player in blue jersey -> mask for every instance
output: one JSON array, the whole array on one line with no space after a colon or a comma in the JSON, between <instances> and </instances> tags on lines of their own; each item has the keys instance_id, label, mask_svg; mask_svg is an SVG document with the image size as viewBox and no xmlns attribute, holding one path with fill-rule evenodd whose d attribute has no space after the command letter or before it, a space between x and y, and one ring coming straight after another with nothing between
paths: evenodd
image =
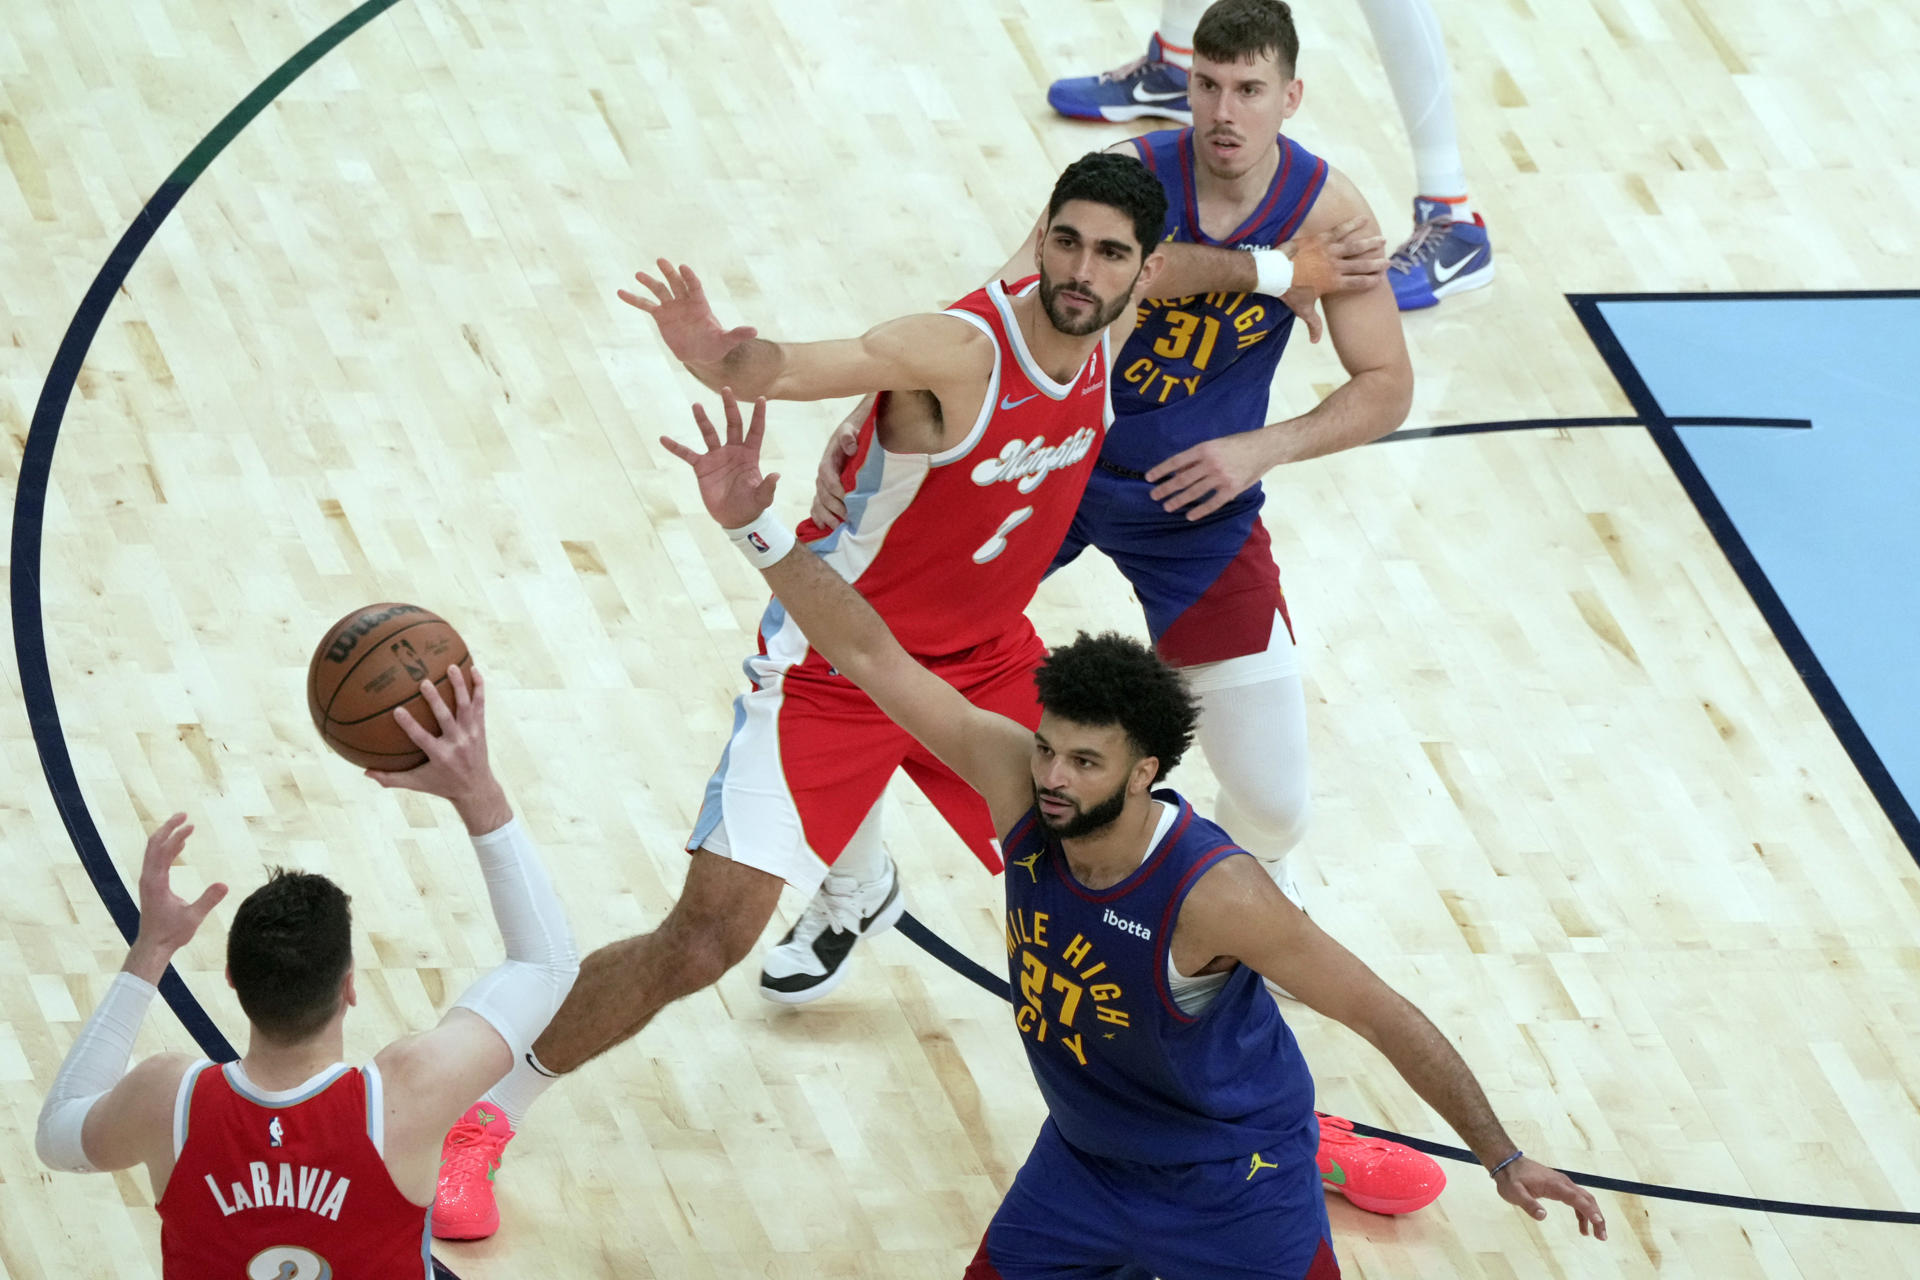
<instances>
[{"instance_id":1,"label":"player in blue jersey","mask_svg":"<svg viewBox=\"0 0 1920 1280\"><path fill-rule=\"evenodd\" d=\"M1357 274L1321 299L1326 325L1349 379L1307 414L1268 424L1268 392L1297 318L1315 326L1311 308L1289 306L1282 285L1260 283L1258 263L1294 238L1350 237L1356 264L1382 244L1371 210L1346 176L1280 132L1301 102L1297 36L1287 6L1276 0L1220 0L1197 24L1191 86L1194 127L1151 133L1110 148L1141 160L1164 186L1169 210L1162 236L1185 253L1189 280L1208 267L1222 278L1213 292L1142 304L1134 333L1113 360L1115 422L1054 568L1064 566L1091 545L1112 558L1134 588L1160 656L1184 669L1203 706L1198 740L1221 787L1214 810L1292 892L1282 861L1305 831L1309 809L1306 699L1292 627L1262 515L1265 471L1365 443L1399 426L1411 404L1412 372L1393 295L1381 275ZM790 1003L833 986L855 940L890 923L881 905L897 899L894 874L869 818L799 922L763 962L762 987ZM1321 1161L1333 1190L1376 1212L1406 1212L1430 1202L1443 1181L1434 1162L1403 1146L1360 1137L1329 1117ZM830 528L837 510L839 457L830 445L813 515ZM999 273L1006 278L1028 269L1036 243L1031 236ZM1241 284L1230 282L1228 263L1242 268ZM1336 1169L1365 1172L1335 1180Z\"/></svg>"},{"instance_id":2,"label":"player in blue jersey","mask_svg":"<svg viewBox=\"0 0 1920 1280\"><path fill-rule=\"evenodd\" d=\"M704 452L663 437L661 444L693 466L707 510L742 548L822 655L985 798L1008 855L1006 934L1015 1019L1050 1116L966 1273L969 1280L1036 1280L1071 1275L1117 1280L1326 1280L1337 1275L1317 1166L1312 1077L1262 977L1367 1038L1467 1143L1505 1199L1544 1219L1543 1198L1571 1204L1583 1233L1605 1240L1605 1222L1591 1194L1515 1147L1453 1045L1414 1007L1292 905L1231 837L1170 789L1154 789L1192 741L1199 709L1180 676L1142 644L1111 634L1054 650L1036 676L1042 714L1037 731L977 707L906 653L870 606L770 513L775 479L759 473L764 402L744 430L738 403L726 394L724 440L696 406Z\"/></svg>"},{"instance_id":3,"label":"player in blue jersey","mask_svg":"<svg viewBox=\"0 0 1920 1280\"><path fill-rule=\"evenodd\" d=\"M1445 41L1431 0L1359 0L1412 144L1417 179L1412 236L1393 253L1389 278L1401 310L1429 308L1450 295L1491 284L1494 274L1493 255L1485 222L1471 202L1456 130ZM1102 75L1058 80L1049 88L1048 101L1062 115L1078 119L1125 121L1154 117L1194 124L1189 92L1197 24L1208 7L1208 0L1163 0L1160 22L1143 56Z\"/></svg>"},{"instance_id":4,"label":"player in blue jersey","mask_svg":"<svg viewBox=\"0 0 1920 1280\"><path fill-rule=\"evenodd\" d=\"M1298 40L1285 5L1273 0L1222 0L1198 24L1193 75L1194 128L1147 134L1112 149L1139 157L1159 178L1170 199L1164 235L1187 251L1241 264L1244 285L1142 306L1135 331L1114 361L1116 421L1056 568L1092 545L1112 557L1135 588L1161 656L1185 669L1203 704L1199 742L1222 786L1216 808L1259 856L1277 865L1303 834L1309 810L1305 700L1297 653L1262 513L1261 476L1273 467L1353 447L1383 435L1403 421L1411 400L1412 372L1392 295L1379 275L1357 274L1323 300L1326 325L1350 379L1300 417L1267 424L1268 391L1297 316L1257 282L1254 261L1289 239L1352 230L1356 253L1381 245L1370 209L1346 177L1279 131L1299 105ZM836 444L821 467L814 517L830 527L844 512ZM886 864L875 843L871 868L855 857L837 875L890 889ZM1005 276L1033 259L1031 238L1002 271ZM768 969L809 963L775 952Z\"/></svg>"}]
</instances>

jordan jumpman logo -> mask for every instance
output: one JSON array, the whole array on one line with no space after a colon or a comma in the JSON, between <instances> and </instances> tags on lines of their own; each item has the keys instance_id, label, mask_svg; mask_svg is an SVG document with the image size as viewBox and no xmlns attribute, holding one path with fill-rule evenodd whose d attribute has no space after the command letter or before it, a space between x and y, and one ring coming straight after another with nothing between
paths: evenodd
<instances>
[{"instance_id":1,"label":"jordan jumpman logo","mask_svg":"<svg viewBox=\"0 0 1920 1280\"><path fill-rule=\"evenodd\" d=\"M1252 1155L1249 1172L1246 1180L1251 1180L1261 1169L1278 1169L1277 1163L1265 1161L1259 1152Z\"/></svg>"},{"instance_id":2,"label":"jordan jumpman logo","mask_svg":"<svg viewBox=\"0 0 1920 1280\"><path fill-rule=\"evenodd\" d=\"M1036 861L1044 854L1044 848L1022 859L1015 860L1015 864L1027 870L1034 883L1037 883L1037 872L1035 868Z\"/></svg>"}]
</instances>

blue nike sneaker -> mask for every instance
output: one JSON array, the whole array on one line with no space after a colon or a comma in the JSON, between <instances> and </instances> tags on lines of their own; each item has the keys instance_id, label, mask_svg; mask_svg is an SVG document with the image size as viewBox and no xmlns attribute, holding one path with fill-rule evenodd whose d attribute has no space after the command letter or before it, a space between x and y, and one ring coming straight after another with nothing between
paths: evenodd
<instances>
[{"instance_id":1,"label":"blue nike sneaker","mask_svg":"<svg viewBox=\"0 0 1920 1280\"><path fill-rule=\"evenodd\" d=\"M1495 274L1489 235L1478 213L1469 222L1452 219L1447 203L1416 196L1414 233L1390 257L1388 275L1400 310L1407 311L1431 307L1450 294L1489 285Z\"/></svg>"},{"instance_id":2,"label":"blue nike sneaker","mask_svg":"<svg viewBox=\"0 0 1920 1280\"><path fill-rule=\"evenodd\" d=\"M1058 79L1049 87L1048 102L1058 113L1071 118L1120 122L1146 117L1161 117L1191 126L1192 115L1188 99L1188 78L1186 70L1165 61L1163 44L1156 33L1143 57L1099 76Z\"/></svg>"}]
</instances>

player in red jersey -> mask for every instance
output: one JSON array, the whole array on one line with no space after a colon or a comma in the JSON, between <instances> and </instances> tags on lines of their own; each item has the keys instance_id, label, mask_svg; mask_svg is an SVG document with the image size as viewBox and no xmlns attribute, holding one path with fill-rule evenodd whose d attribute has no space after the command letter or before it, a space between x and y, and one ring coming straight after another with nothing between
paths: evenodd
<instances>
[{"instance_id":1,"label":"player in red jersey","mask_svg":"<svg viewBox=\"0 0 1920 1280\"><path fill-rule=\"evenodd\" d=\"M1049 200L1049 231L1036 254L1037 276L1010 292L991 285L943 312L896 319L852 340L780 345L718 325L694 273L661 261L660 278L637 276L647 292L620 295L652 315L673 354L705 383L747 395L811 400L885 391L849 470L858 514L819 548L888 617L923 658L982 705L1034 717L1031 671L1044 650L1022 613L1074 513L1110 418L1107 353L1131 331L1137 295L1163 266L1155 247L1166 209L1161 186L1134 159L1100 154L1064 171ZM655 932L606 946L586 957L578 984L532 1052L484 1100L504 1114L503 1136L554 1079L637 1033L666 1003L714 983L755 945L788 882L811 895L896 767L905 766L943 807L965 797L968 828L985 857L994 858L991 826L979 801L816 655L775 602L762 622L760 652L748 661L754 687L736 703L735 727L692 834L684 892ZM795 534L771 522L732 534L747 548L783 548ZM449 1174L442 1197L486 1194L491 1188Z\"/></svg>"},{"instance_id":2,"label":"player in red jersey","mask_svg":"<svg viewBox=\"0 0 1920 1280\"><path fill-rule=\"evenodd\" d=\"M358 1071L341 1062L345 1013L356 1001L347 895L323 876L281 871L240 905L228 936L228 976L250 1021L247 1052L225 1066L175 1053L157 1054L126 1070L133 1043L163 972L228 891L216 883L191 904L171 891L170 870L194 829L177 813L149 837L139 881L140 929L122 970L67 1054L40 1113L35 1148L48 1167L77 1173L147 1165L161 1218L163 1275L173 1278L431 1277L429 1223L442 1141L448 1127L526 1048L563 999L579 964L568 927L540 861L487 763L483 680L474 672L471 690L455 668L452 710L429 683L421 686L443 732L436 738L400 710L395 717L430 759L414 771L368 774L383 785L423 791L450 799L473 839L509 958L466 990L434 1029L391 1043Z\"/></svg>"},{"instance_id":3,"label":"player in red jersey","mask_svg":"<svg viewBox=\"0 0 1920 1280\"><path fill-rule=\"evenodd\" d=\"M847 469L852 516L834 533L803 525L800 532L891 621L918 656L980 705L1030 720L1038 716L1030 674L1044 651L1023 612L1075 512L1111 417L1108 355L1127 339L1139 296L1229 286L1249 255L1185 245L1166 258L1157 249L1166 206L1161 186L1135 158L1096 154L1067 167L1054 186L1030 276L1010 290L993 283L942 312L893 319L856 339L798 344L762 342L751 328L722 329L694 272L665 262L622 299L652 315L673 354L710 387L803 401L882 392ZM576 987L532 1051L482 1101L499 1116L484 1129L502 1143L551 1081L637 1033L667 1003L712 984L749 952L771 918L784 883L812 894L833 861L872 824L862 824L895 767L905 769L991 867L999 867L991 821L975 795L811 651L774 600L761 623L759 652L747 661L753 688L736 702L735 725L686 847L691 855L683 894L654 933L615 942L586 956ZM1270 254L1297 285L1287 304L1305 310L1347 270L1335 235ZM491 1199L493 1184L449 1164L440 1202ZM762 551L792 543L795 534L772 522L732 533L741 546ZM872 907L879 919L899 910L897 892Z\"/></svg>"}]
</instances>

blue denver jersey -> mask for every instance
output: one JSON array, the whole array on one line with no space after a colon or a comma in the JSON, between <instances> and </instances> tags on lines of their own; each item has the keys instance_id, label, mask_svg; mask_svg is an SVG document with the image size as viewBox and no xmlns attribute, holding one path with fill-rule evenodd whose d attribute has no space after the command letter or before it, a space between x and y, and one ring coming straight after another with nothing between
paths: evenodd
<instances>
[{"instance_id":1,"label":"blue denver jersey","mask_svg":"<svg viewBox=\"0 0 1920 1280\"><path fill-rule=\"evenodd\" d=\"M1113 360L1112 398L1117 422L1108 432L1076 517L1049 570L1059 569L1092 545L1113 559L1136 592L1157 648L1167 661L1185 667L1260 652L1268 647L1284 602L1266 531L1259 521L1265 490L1256 483L1201 520L1189 520L1186 511L1166 513L1143 474L1187 448L1221 436L1255 430L1265 424L1271 383L1295 318L1279 299L1252 293L1213 294L1144 303L1134 333ZM1165 239L1248 249L1275 246L1297 233L1326 183L1327 164L1284 136L1276 139L1280 158L1266 195L1246 221L1224 240L1214 240L1199 228L1191 129L1154 132L1135 139L1135 150L1169 195Z\"/></svg>"},{"instance_id":2,"label":"blue denver jersey","mask_svg":"<svg viewBox=\"0 0 1920 1280\"><path fill-rule=\"evenodd\" d=\"M1137 327L1114 361L1113 401L1116 415L1126 421L1109 433L1100 457L1104 463L1142 473L1173 454L1217 436L1255 429L1265 423L1270 386L1295 318L1279 299L1256 293L1212 293L1177 299L1150 300L1139 307ZM1264 200L1226 239L1213 240L1199 226L1193 170L1192 129L1156 131L1134 139L1139 156L1164 187L1169 202L1164 239L1242 249L1273 248L1296 234L1324 186L1328 164L1285 136L1277 138L1280 160Z\"/></svg>"},{"instance_id":3,"label":"blue denver jersey","mask_svg":"<svg viewBox=\"0 0 1920 1280\"><path fill-rule=\"evenodd\" d=\"M1196 813L1175 791L1161 790L1154 797L1178 808L1171 828L1138 869L1116 885L1095 892L1075 881L1062 850L1030 810L1005 837L1008 956L1017 1025L1054 1124L1071 1146L1095 1156L1161 1166L1238 1159L1258 1150L1283 1167L1312 1166L1318 1140L1311 1075L1297 1045L1257 972L1241 965L1198 1016L1185 1015L1173 1002L1167 981L1168 949L1181 906L1201 875L1224 858L1244 854L1219 827Z\"/></svg>"}]
</instances>

